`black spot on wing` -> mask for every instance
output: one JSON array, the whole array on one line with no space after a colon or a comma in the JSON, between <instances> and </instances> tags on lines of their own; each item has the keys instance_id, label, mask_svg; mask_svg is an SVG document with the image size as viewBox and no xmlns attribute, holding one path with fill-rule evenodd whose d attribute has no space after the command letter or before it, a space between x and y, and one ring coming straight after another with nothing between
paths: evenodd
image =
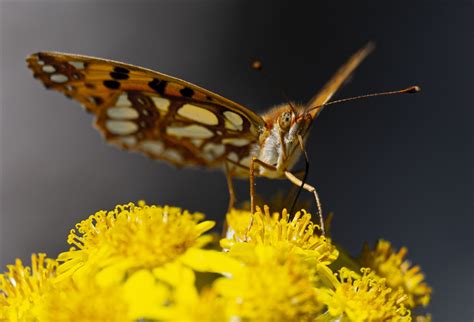
<instances>
[{"instance_id":1,"label":"black spot on wing","mask_svg":"<svg viewBox=\"0 0 474 322\"><path fill-rule=\"evenodd\" d=\"M129 75L125 73L114 72L110 72L110 76L114 79L119 80L125 80L129 78Z\"/></svg>"},{"instance_id":2,"label":"black spot on wing","mask_svg":"<svg viewBox=\"0 0 474 322\"><path fill-rule=\"evenodd\" d=\"M180 92L183 97L187 97L191 98L194 94L194 92L191 88L185 87L184 88L180 90Z\"/></svg>"},{"instance_id":3,"label":"black spot on wing","mask_svg":"<svg viewBox=\"0 0 474 322\"><path fill-rule=\"evenodd\" d=\"M129 70L125 68L121 67L115 67L114 70L114 72L118 73L127 74L129 73Z\"/></svg>"},{"instance_id":4,"label":"black spot on wing","mask_svg":"<svg viewBox=\"0 0 474 322\"><path fill-rule=\"evenodd\" d=\"M101 97L95 96L87 96L86 98L89 102L90 103L94 105L101 105L104 101Z\"/></svg>"},{"instance_id":5,"label":"black spot on wing","mask_svg":"<svg viewBox=\"0 0 474 322\"><path fill-rule=\"evenodd\" d=\"M148 86L158 93L158 94L163 95L167 84L167 82L154 78L153 80L148 83Z\"/></svg>"},{"instance_id":6,"label":"black spot on wing","mask_svg":"<svg viewBox=\"0 0 474 322\"><path fill-rule=\"evenodd\" d=\"M104 80L103 82L104 86L110 89L116 89L120 88L120 83L118 81L114 80Z\"/></svg>"},{"instance_id":7,"label":"black spot on wing","mask_svg":"<svg viewBox=\"0 0 474 322\"><path fill-rule=\"evenodd\" d=\"M96 96L92 96L91 98L92 102L96 105L100 105L105 101L100 97Z\"/></svg>"}]
</instances>

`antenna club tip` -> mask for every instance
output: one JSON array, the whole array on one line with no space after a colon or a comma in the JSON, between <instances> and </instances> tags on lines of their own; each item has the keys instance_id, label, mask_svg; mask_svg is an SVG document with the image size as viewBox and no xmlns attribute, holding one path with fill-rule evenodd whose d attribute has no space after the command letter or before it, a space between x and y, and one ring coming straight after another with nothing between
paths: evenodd
<instances>
[{"instance_id":1,"label":"antenna club tip","mask_svg":"<svg viewBox=\"0 0 474 322\"><path fill-rule=\"evenodd\" d=\"M421 92L421 88L418 86L412 86L408 88L404 91L407 93L413 94L416 93Z\"/></svg>"},{"instance_id":2,"label":"antenna club tip","mask_svg":"<svg viewBox=\"0 0 474 322\"><path fill-rule=\"evenodd\" d=\"M256 60L252 62L251 67L252 69L260 71L261 69L262 71L263 66L261 61L257 60Z\"/></svg>"}]
</instances>

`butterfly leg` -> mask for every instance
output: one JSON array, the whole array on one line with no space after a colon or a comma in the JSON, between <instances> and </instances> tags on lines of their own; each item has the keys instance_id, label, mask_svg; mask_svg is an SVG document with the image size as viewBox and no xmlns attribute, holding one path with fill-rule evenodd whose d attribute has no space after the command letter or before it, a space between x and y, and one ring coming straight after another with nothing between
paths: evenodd
<instances>
[{"instance_id":1,"label":"butterfly leg","mask_svg":"<svg viewBox=\"0 0 474 322\"><path fill-rule=\"evenodd\" d=\"M277 171L277 168L264 162L260 160L256 157L252 157L250 164L250 209L252 214L254 213L255 209L255 200L254 202L255 194L255 169L256 165L262 166L264 168L271 171ZM252 215L251 218L247 231L248 232L251 228L253 224L254 217ZM247 233L245 235L245 240L247 237Z\"/></svg>"},{"instance_id":2,"label":"butterfly leg","mask_svg":"<svg viewBox=\"0 0 474 322\"><path fill-rule=\"evenodd\" d=\"M229 166L226 161L225 164L225 173L228 187L229 193L229 200L227 213L228 211L229 213L234 206L236 198L235 197L235 192L233 183L232 178L232 174L229 168Z\"/></svg>"},{"instance_id":3,"label":"butterfly leg","mask_svg":"<svg viewBox=\"0 0 474 322\"><path fill-rule=\"evenodd\" d=\"M261 166L266 169L272 171L277 171L277 168L260 160L256 157L253 157L250 162L250 201L251 205L250 209L252 213L255 211L254 196L255 198L255 166L257 165Z\"/></svg>"},{"instance_id":4,"label":"butterfly leg","mask_svg":"<svg viewBox=\"0 0 474 322\"><path fill-rule=\"evenodd\" d=\"M228 215L234 206L235 202L235 194L234 187L232 179L232 174L229 168L228 162L224 162L225 176L226 176L227 184L229 192L229 201L228 206L227 213ZM224 239L225 237L228 229L227 216L226 216L223 223L222 232L221 234Z\"/></svg>"},{"instance_id":5,"label":"butterfly leg","mask_svg":"<svg viewBox=\"0 0 474 322\"><path fill-rule=\"evenodd\" d=\"M313 193L316 203L319 216L320 225L321 231L323 236L325 236L325 232L324 223L322 212L322 208L318 194L315 187L303 182L303 181L296 177L295 175L288 171L285 171L285 175L289 181L298 186L302 186L303 188L304 189L311 193Z\"/></svg>"}]
</instances>

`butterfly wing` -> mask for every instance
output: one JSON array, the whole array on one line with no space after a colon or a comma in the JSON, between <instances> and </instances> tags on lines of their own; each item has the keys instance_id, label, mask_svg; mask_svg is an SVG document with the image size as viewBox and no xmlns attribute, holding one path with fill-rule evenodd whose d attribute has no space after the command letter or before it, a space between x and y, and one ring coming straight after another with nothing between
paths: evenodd
<instances>
[{"instance_id":1,"label":"butterfly wing","mask_svg":"<svg viewBox=\"0 0 474 322\"><path fill-rule=\"evenodd\" d=\"M93 57L52 52L40 52L27 58L28 66L33 72L35 78L39 78L47 88L54 89L79 102L90 112L95 115L95 125L107 141L124 149L143 153L149 157L167 161L177 166L201 166L210 168L220 166L227 160L237 165L249 158L251 147L257 143L259 134L265 126L263 119L249 109L209 91L179 79L144 68L118 62Z\"/></svg>"},{"instance_id":2,"label":"butterfly wing","mask_svg":"<svg viewBox=\"0 0 474 322\"><path fill-rule=\"evenodd\" d=\"M336 92L347 80L358 66L370 53L375 47L373 43L368 43L367 45L355 53L333 76L326 84L308 103L306 108L321 106L320 108L317 108L312 111L311 112L313 119L321 112L324 107L322 105L328 102Z\"/></svg>"}]
</instances>

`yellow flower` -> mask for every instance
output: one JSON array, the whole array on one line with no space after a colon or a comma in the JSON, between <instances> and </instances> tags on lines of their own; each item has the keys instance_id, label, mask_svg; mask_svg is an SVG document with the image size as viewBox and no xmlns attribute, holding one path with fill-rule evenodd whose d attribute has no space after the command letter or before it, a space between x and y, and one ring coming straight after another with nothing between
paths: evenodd
<instances>
[{"instance_id":1,"label":"yellow flower","mask_svg":"<svg viewBox=\"0 0 474 322\"><path fill-rule=\"evenodd\" d=\"M100 211L79 223L69 234L67 242L74 247L59 255L58 260L47 259L45 254L33 255L31 267L24 267L20 260L8 266L8 271L0 276L0 320L17 321L184 321L391 321L411 321L411 308L429 302L431 290L423 281L424 277L418 266L411 267L405 259L406 249L395 252L387 241L380 241L373 251L365 245L358 262L352 261L357 269L351 270L346 267L350 261L337 259L340 254L329 238L320 235L318 226L311 221L311 215L303 210L291 217L286 211L271 213L267 206L252 213L241 210L232 210L227 216L229 227L226 238L220 241L223 251L212 250L205 246L215 238L205 233L215 225L213 221L204 221L204 214L186 212L174 207L147 206L143 202L136 205L132 203L118 206L112 211ZM415 321L431 321L431 316L415 316ZM344 266L335 274L329 264ZM361 263L366 267L357 273Z\"/></svg>"},{"instance_id":2,"label":"yellow flower","mask_svg":"<svg viewBox=\"0 0 474 322\"><path fill-rule=\"evenodd\" d=\"M376 245L374 250L371 250L369 246L365 244L359 260L362 266L370 267L378 276L386 278L387 283L390 287L395 288L402 287L404 291L408 296L407 302L407 306L414 308L419 305L427 306L430 300L432 290L427 284L423 282L424 276L419 266L411 266L410 261L404 260L407 250L404 246L396 253L391 246L390 242L383 240L379 240Z\"/></svg>"},{"instance_id":3,"label":"yellow flower","mask_svg":"<svg viewBox=\"0 0 474 322\"><path fill-rule=\"evenodd\" d=\"M71 230L67 241L74 246L70 250L59 255L58 261L63 262L58 269L59 279L66 278L71 275L98 274L98 278L105 284L120 282L127 271L144 268L151 269L180 258L190 250L197 250L213 240L210 235L201 235L215 225L213 221L200 221L205 217L201 214L197 213L192 214L175 207L167 207L149 206L142 204L138 206L132 203L125 205L118 206L111 212L100 211L76 225L76 229Z\"/></svg>"},{"instance_id":4,"label":"yellow flower","mask_svg":"<svg viewBox=\"0 0 474 322\"><path fill-rule=\"evenodd\" d=\"M168 285L171 290L167 305L161 306L159 309L155 319L161 321L178 321L182 322L189 321L225 321L224 308L223 301L209 285L199 292L196 286L196 276L193 270L177 262L173 262L154 269L153 272L154 276ZM201 284L204 276L200 274Z\"/></svg>"},{"instance_id":5,"label":"yellow flower","mask_svg":"<svg viewBox=\"0 0 474 322\"><path fill-rule=\"evenodd\" d=\"M129 305L124 299L122 288L113 286L105 287L100 287L92 281L88 283L81 281L78 283L71 279L63 279L61 283L47 293L40 314L40 321L67 321L71 322L78 321L112 321L135 321L129 315Z\"/></svg>"},{"instance_id":6,"label":"yellow flower","mask_svg":"<svg viewBox=\"0 0 474 322\"><path fill-rule=\"evenodd\" d=\"M134 272L120 283L106 285L99 283L94 279L79 279L67 278L60 281L45 297L45 304L40 316L41 320L46 321L134 321L140 320L159 321L205 321L205 317L210 321L219 314L218 307L222 313L222 306L215 305L215 297L209 297L205 291L202 296L198 292L195 285L195 274L193 270L179 262L175 261L163 265L152 270L142 269Z\"/></svg>"},{"instance_id":7,"label":"yellow flower","mask_svg":"<svg viewBox=\"0 0 474 322\"><path fill-rule=\"evenodd\" d=\"M322 287L317 289L317 299L327 305L329 315L339 320L360 321L411 321L411 314L410 310L406 309L403 303L406 299L406 296L401 289L394 290L386 286L385 279L379 277L372 272L367 268L361 268L362 276L345 268L339 269L339 275L335 274L327 267L323 266L318 267L319 273L331 287Z\"/></svg>"},{"instance_id":8,"label":"yellow flower","mask_svg":"<svg viewBox=\"0 0 474 322\"><path fill-rule=\"evenodd\" d=\"M173 292L171 288L164 282L158 279L153 273L148 270L141 270L132 274L123 284L123 296L129 306L129 317L135 320L144 318L148 320L159 320L161 308L164 306L168 306L171 300Z\"/></svg>"},{"instance_id":9,"label":"yellow flower","mask_svg":"<svg viewBox=\"0 0 474 322\"><path fill-rule=\"evenodd\" d=\"M24 267L20 259L16 260L15 265L7 265L8 272L0 275L0 320L17 321L32 320L37 317L37 309L42 303L44 295L52 286L51 278L55 275L57 264L55 260L47 258L45 254L31 255L31 267Z\"/></svg>"},{"instance_id":10,"label":"yellow flower","mask_svg":"<svg viewBox=\"0 0 474 322\"><path fill-rule=\"evenodd\" d=\"M285 208L281 214L276 212L270 215L269 207L265 206L263 212L258 206L255 213L233 209L227 216L227 220L229 228L226 239L221 240L221 245L224 249L228 249L235 254L240 253L243 257L257 245L268 245L280 249L284 249L302 256L305 260L314 264L318 263L329 264L337 258L338 252L336 248L331 244L331 240L316 234L320 227L311 221L311 215L304 210L295 214L291 220Z\"/></svg>"},{"instance_id":11,"label":"yellow flower","mask_svg":"<svg viewBox=\"0 0 474 322\"><path fill-rule=\"evenodd\" d=\"M270 246L258 245L254 247L254 262L228 278L219 278L215 283L216 290L222 297L225 305L227 320L262 321L303 321L310 320L320 313L322 306L316 300L316 294L314 286L314 272L309 266L302 262L302 258L292 253L282 256L279 250Z\"/></svg>"}]
</instances>

